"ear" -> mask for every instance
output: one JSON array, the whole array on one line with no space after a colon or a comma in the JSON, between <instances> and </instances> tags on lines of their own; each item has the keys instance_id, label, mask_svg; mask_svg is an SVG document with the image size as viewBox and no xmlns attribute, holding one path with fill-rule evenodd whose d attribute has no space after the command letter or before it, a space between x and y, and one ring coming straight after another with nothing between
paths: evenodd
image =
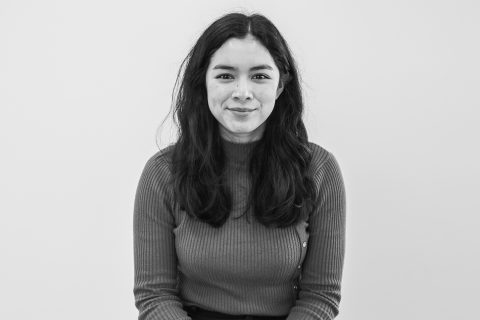
<instances>
[{"instance_id":1,"label":"ear","mask_svg":"<svg viewBox=\"0 0 480 320\"><path fill-rule=\"evenodd\" d=\"M283 81L281 80L280 79L276 94L276 98L274 99L278 99L278 98L283 91L284 87Z\"/></svg>"}]
</instances>

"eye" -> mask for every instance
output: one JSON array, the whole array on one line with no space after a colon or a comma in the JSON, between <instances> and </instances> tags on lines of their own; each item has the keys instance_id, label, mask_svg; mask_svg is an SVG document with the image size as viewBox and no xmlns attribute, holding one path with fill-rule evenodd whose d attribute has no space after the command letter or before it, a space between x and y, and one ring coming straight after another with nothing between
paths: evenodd
<instances>
[{"instance_id":1,"label":"eye","mask_svg":"<svg viewBox=\"0 0 480 320\"><path fill-rule=\"evenodd\" d=\"M215 77L217 79L226 80L233 79L233 76L230 74L220 74Z\"/></svg>"},{"instance_id":2,"label":"eye","mask_svg":"<svg viewBox=\"0 0 480 320\"><path fill-rule=\"evenodd\" d=\"M255 74L253 77L253 79L259 80L270 79L270 77L265 74Z\"/></svg>"}]
</instances>

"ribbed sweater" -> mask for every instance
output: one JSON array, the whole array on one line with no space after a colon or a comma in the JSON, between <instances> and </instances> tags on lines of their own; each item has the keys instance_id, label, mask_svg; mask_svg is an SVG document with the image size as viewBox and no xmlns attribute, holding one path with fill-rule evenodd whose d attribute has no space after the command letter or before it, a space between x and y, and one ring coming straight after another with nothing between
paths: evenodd
<instances>
[{"instance_id":1,"label":"ribbed sweater","mask_svg":"<svg viewBox=\"0 0 480 320\"><path fill-rule=\"evenodd\" d=\"M173 200L173 191L169 182L171 178L170 156L171 146L159 151L148 160L142 172L136 192L134 208L134 290L135 304L139 312L139 320L157 320L190 319L182 305L193 305L208 310L237 315L288 315L288 320L333 319L338 314L341 295L341 281L344 258L346 205L344 182L338 163L332 153L313 143L309 143L314 153L310 168L316 188L315 208L306 220L288 228L267 228L254 219L251 210L244 214L251 183L248 171L249 155L256 142L241 144L223 140L223 146L227 161L225 180L232 194L233 206L229 219L221 228L215 228L186 214Z\"/></svg>"}]
</instances>

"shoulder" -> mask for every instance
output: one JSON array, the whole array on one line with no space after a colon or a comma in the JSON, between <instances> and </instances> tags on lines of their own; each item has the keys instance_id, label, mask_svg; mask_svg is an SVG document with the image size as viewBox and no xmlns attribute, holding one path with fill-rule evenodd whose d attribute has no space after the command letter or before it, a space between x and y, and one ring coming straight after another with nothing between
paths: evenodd
<instances>
[{"instance_id":1,"label":"shoulder","mask_svg":"<svg viewBox=\"0 0 480 320\"><path fill-rule=\"evenodd\" d=\"M330 161L334 158L333 154L328 150L324 148L324 147L313 142L309 142L309 145L311 152L312 157L310 166L313 174L319 170L323 167Z\"/></svg>"},{"instance_id":2,"label":"shoulder","mask_svg":"<svg viewBox=\"0 0 480 320\"><path fill-rule=\"evenodd\" d=\"M333 153L321 146L313 142L309 142L309 144L312 154L310 169L315 181L317 185L323 181L321 180L329 179L333 178L337 180L342 180L342 176L339 163Z\"/></svg>"},{"instance_id":3,"label":"shoulder","mask_svg":"<svg viewBox=\"0 0 480 320\"><path fill-rule=\"evenodd\" d=\"M166 182L170 180L171 174L171 158L174 146L175 145L170 145L158 151L148 158L143 170L142 175L142 179L150 180L150 182L155 184L159 182Z\"/></svg>"},{"instance_id":4,"label":"shoulder","mask_svg":"<svg viewBox=\"0 0 480 320\"><path fill-rule=\"evenodd\" d=\"M172 153L175 145L173 144L172 144L154 153L147 161L146 166L152 166L156 167L161 166L161 167L170 165Z\"/></svg>"}]
</instances>

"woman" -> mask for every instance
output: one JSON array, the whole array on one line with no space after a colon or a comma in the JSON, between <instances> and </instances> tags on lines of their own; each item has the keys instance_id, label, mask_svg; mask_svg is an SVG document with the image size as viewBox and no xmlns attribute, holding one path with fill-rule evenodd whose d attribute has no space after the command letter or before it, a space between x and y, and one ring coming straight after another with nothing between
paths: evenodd
<instances>
[{"instance_id":1,"label":"woman","mask_svg":"<svg viewBox=\"0 0 480 320\"><path fill-rule=\"evenodd\" d=\"M158 152L148 161L140 178L135 200L134 217L135 282L134 293L140 319L333 319L338 313L345 242L345 192L342 176L336 159L329 151L309 141L302 119L303 104L296 67L286 42L272 23L265 16L231 13L217 20L204 31L184 62L183 77L179 74L174 116L180 126L177 143Z\"/></svg>"}]
</instances>

